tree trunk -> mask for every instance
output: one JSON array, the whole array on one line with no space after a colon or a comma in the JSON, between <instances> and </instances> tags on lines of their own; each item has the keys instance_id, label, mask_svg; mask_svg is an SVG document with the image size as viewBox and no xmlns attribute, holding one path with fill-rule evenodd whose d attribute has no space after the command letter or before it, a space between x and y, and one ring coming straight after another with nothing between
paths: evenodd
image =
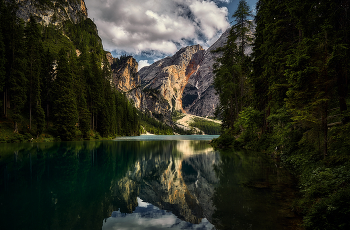
<instances>
[{"instance_id":1,"label":"tree trunk","mask_svg":"<svg viewBox=\"0 0 350 230\"><path fill-rule=\"evenodd\" d=\"M14 133L18 133L18 126L17 122L14 122Z\"/></svg>"},{"instance_id":2,"label":"tree trunk","mask_svg":"<svg viewBox=\"0 0 350 230\"><path fill-rule=\"evenodd\" d=\"M4 113L3 113L6 118L6 93L4 90L3 102L4 104L3 105Z\"/></svg>"},{"instance_id":3,"label":"tree trunk","mask_svg":"<svg viewBox=\"0 0 350 230\"><path fill-rule=\"evenodd\" d=\"M31 126L32 116L32 111L31 98L31 94L30 96L30 100L29 104L30 102L29 108L30 106L29 113L29 130L31 130Z\"/></svg>"},{"instance_id":4,"label":"tree trunk","mask_svg":"<svg viewBox=\"0 0 350 230\"><path fill-rule=\"evenodd\" d=\"M8 91L6 87L6 91L5 89L6 93L5 99L6 97L5 106L5 115L4 113L5 117L6 118L7 118L7 114L8 102Z\"/></svg>"},{"instance_id":5,"label":"tree trunk","mask_svg":"<svg viewBox=\"0 0 350 230\"><path fill-rule=\"evenodd\" d=\"M324 114L322 118L322 126L324 137L323 136L324 147L323 151L324 159L326 158L328 149L328 134L327 117L327 106L324 110Z\"/></svg>"},{"instance_id":6,"label":"tree trunk","mask_svg":"<svg viewBox=\"0 0 350 230\"><path fill-rule=\"evenodd\" d=\"M47 117L46 115L47 118L47 122L49 118L49 104L47 102L46 108L47 112Z\"/></svg>"},{"instance_id":7,"label":"tree trunk","mask_svg":"<svg viewBox=\"0 0 350 230\"><path fill-rule=\"evenodd\" d=\"M92 113L92 130L94 130L94 113Z\"/></svg>"}]
</instances>

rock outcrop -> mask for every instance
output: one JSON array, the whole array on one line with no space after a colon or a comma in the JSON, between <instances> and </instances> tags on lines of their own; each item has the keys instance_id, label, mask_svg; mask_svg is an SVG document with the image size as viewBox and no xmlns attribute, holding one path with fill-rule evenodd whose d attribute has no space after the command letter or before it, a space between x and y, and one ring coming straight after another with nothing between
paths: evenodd
<instances>
[{"instance_id":1,"label":"rock outcrop","mask_svg":"<svg viewBox=\"0 0 350 230\"><path fill-rule=\"evenodd\" d=\"M67 0L63 2L61 1L49 1L45 3L39 3L38 1L24 0L16 0L18 7L17 16L21 18L27 22L32 14L39 23L46 25L51 24L58 25L64 21L69 20L75 23L85 20L88 16L86 6L84 0Z\"/></svg>"},{"instance_id":2,"label":"rock outcrop","mask_svg":"<svg viewBox=\"0 0 350 230\"><path fill-rule=\"evenodd\" d=\"M137 72L138 68L138 64L136 60L134 58L130 57L125 61L118 66L116 68L112 68L112 73L113 75L112 80L116 88L120 91L125 93L135 89L140 86L141 83L139 75ZM112 62L112 67L113 67L113 63Z\"/></svg>"},{"instance_id":3,"label":"rock outcrop","mask_svg":"<svg viewBox=\"0 0 350 230\"><path fill-rule=\"evenodd\" d=\"M158 89L146 88L142 89L141 84L140 76L138 72L138 64L133 57L128 57L121 60L112 57L110 53L106 54L107 59L111 65L112 73L112 80L113 84L119 91L124 92L127 96L129 100L133 101L135 107L142 111L147 112L154 116L156 118L164 122L169 125L172 125L171 108L167 100L160 94Z\"/></svg>"},{"instance_id":4,"label":"rock outcrop","mask_svg":"<svg viewBox=\"0 0 350 230\"><path fill-rule=\"evenodd\" d=\"M227 29L222 35L213 45L204 52L203 57L199 63L197 71L191 75L183 93L183 107L186 112L195 115L204 117L207 116L213 116L216 108L219 102L219 99L213 86L214 76L213 70L213 66L219 56L220 58L220 53L212 53L212 51L224 46L227 40L229 33L230 29Z\"/></svg>"},{"instance_id":5,"label":"rock outcrop","mask_svg":"<svg viewBox=\"0 0 350 230\"><path fill-rule=\"evenodd\" d=\"M156 90L159 91L160 95L165 98L168 102L171 110L183 110L182 101L182 97L183 91L188 82L188 81L191 76L196 70L198 66L198 61L192 61L194 56L199 60L204 49L199 45L194 45L196 46L191 46L180 49L174 56L165 58L161 60L154 63L150 66L142 68L139 72L142 82L143 87L146 89Z\"/></svg>"},{"instance_id":6,"label":"rock outcrop","mask_svg":"<svg viewBox=\"0 0 350 230\"><path fill-rule=\"evenodd\" d=\"M216 49L225 45L229 33L228 29L208 50L204 50L200 45L190 46L180 49L174 56L165 58L156 62L149 66L142 68L139 72L143 87L150 89L157 89L160 93L169 103L171 110L181 110L182 112L200 116L213 116L219 100L212 85L214 80L213 65L221 53L211 53Z\"/></svg>"}]
</instances>

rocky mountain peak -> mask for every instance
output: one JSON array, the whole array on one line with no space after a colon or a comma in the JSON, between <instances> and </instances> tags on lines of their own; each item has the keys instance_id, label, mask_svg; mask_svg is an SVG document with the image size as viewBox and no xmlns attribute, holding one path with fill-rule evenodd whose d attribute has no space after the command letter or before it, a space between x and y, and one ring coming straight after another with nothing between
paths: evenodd
<instances>
[{"instance_id":1,"label":"rocky mountain peak","mask_svg":"<svg viewBox=\"0 0 350 230\"><path fill-rule=\"evenodd\" d=\"M199 45L195 45L182 48L174 55L166 58L154 63L150 66L142 68L139 72L143 86L146 88L159 90L161 96L165 98L168 102L171 110L182 110L182 94L185 87L193 70L189 70L188 67L194 57L198 58L201 55L195 55L199 52L203 52L203 48ZM197 67L193 64L197 62L192 62L193 69Z\"/></svg>"},{"instance_id":2,"label":"rocky mountain peak","mask_svg":"<svg viewBox=\"0 0 350 230\"><path fill-rule=\"evenodd\" d=\"M111 64L113 72L113 81L117 89L121 91L126 92L129 98L134 101L136 107L141 110L160 115L167 124L172 124L171 112L175 110L199 116L213 116L217 105L219 103L219 99L212 84L214 80L213 65L220 54L210 52L225 45L230 30L228 29L208 50L204 50L202 46L198 45L183 47L172 56L158 61L149 66L143 67L137 74L137 64L135 60L131 58L122 65L115 66L113 57L107 53L107 58Z\"/></svg>"},{"instance_id":3,"label":"rocky mountain peak","mask_svg":"<svg viewBox=\"0 0 350 230\"><path fill-rule=\"evenodd\" d=\"M74 23L78 23L83 20L87 19L88 15L86 5L84 0L74 0L56 1L52 0L44 3L41 3L37 1L27 0L16 0L16 2L19 7L16 15L26 21L28 21L31 15L35 16L38 22L46 25L50 24L59 25L63 22L69 20Z\"/></svg>"},{"instance_id":4,"label":"rocky mountain peak","mask_svg":"<svg viewBox=\"0 0 350 230\"><path fill-rule=\"evenodd\" d=\"M139 74L137 72L138 68L138 64L136 60L132 57L128 57L123 60L120 60L119 63L115 63L115 62L111 64L112 68L113 75L112 80L117 89L123 92L127 92L139 86L141 82ZM107 54L107 58L108 60L108 56ZM116 64L115 68L114 64Z\"/></svg>"},{"instance_id":5,"label":"rocky mountain peak","mask_svg":"<svg viewBox=\"0 0 350 230\"><path fill-rule=\"evenodd\" d=\"M200 116L213 116L217 105L219 101L212 84L214 79L213 69L213 65L220 54L211 52L225 45L230 29L229 29L206 51L199 45L190 46L182 48L175 54L171 57L167 57L147 67L142 68L139 72L141 78L142 86L146 88L154 89L158 89L160 93L169 103L171 110L181 110L182 112Z\"/></svg>"}]
</instances>

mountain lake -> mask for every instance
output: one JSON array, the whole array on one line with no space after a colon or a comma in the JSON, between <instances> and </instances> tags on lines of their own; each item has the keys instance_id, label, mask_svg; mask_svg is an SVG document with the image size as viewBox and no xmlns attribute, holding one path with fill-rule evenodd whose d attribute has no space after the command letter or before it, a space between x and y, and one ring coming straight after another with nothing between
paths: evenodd
<instances>
[{"instance_id":1,"label":"mountain lake","mask_svg":"<svg viewBox=\"0 0 350 230\"><path fill-rule=\"evenodd\" d=\"M291 204L295 195L295 181L279 164L263 154L246 151L214 151L208 141L219 136L203 135L181 136L165 136L145 135L138 137L124 137L109 141L61 142L6 144L0 144L0 229L7 230L12 229L45 230L66 229L101 229L105 230L126 229L244 229L261 230L298 229L299 217L293 213Z\"/></svg>"}]
</instances>

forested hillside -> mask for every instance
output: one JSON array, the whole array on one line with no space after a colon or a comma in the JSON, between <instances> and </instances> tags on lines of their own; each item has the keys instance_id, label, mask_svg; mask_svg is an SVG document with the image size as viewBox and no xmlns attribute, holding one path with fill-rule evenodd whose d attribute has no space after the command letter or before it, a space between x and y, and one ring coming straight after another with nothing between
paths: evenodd
<instances>
[{"instance_id":1,"label":"forested hillside","mask_svg":"<svg viewBox=\"0 0 350 230\"><path fill-rule=\"evenodd\" d=\"M0 1L0 101L2 108L1 116L0 137L2 142L21 141L39 137L43 134L64 140L86 139L119 135L134 135L139 133L139 123L136 109L123 94L114 89L111 84L111 75L109 65L94 23L88 18L75 23L69 20L56 24L37 23L37 17L32 15L28 21L24 21L16 15L19 6L13 1ZM40 1L35 3L46 7L50 6L51 1ZM8 133L8 128L13 131Z\"/></svg>"},{"instance_id":2,"label":"forested hillside","mask_svg":"<svg viewBox=\"0 0 350 230\"><path fill-rule=\"evenodd\" d=\"M304 216L304 226L308 229L350 229L350 199L350 149L349 78L350 63L349 36L350 29L349 0L311 0L307 1L291 0L258 0L257 11L254 22L255 26L254 42L248 34L249 28L254 23L249 20L252 16L246 1L241 0L238 9L234 15L235 21L226 46L218 51L223 52L223 57L219 59L215 71L215 87L220 97L220 104L217 114L223 118L223 135L213 143L218 147L230 147L252 149L266 152L281 160L298 178L302 198L296 202L294 209ZM244 54L245 46L253 41L253 53L250 57Z\"/></svg>"}]
</instances>

